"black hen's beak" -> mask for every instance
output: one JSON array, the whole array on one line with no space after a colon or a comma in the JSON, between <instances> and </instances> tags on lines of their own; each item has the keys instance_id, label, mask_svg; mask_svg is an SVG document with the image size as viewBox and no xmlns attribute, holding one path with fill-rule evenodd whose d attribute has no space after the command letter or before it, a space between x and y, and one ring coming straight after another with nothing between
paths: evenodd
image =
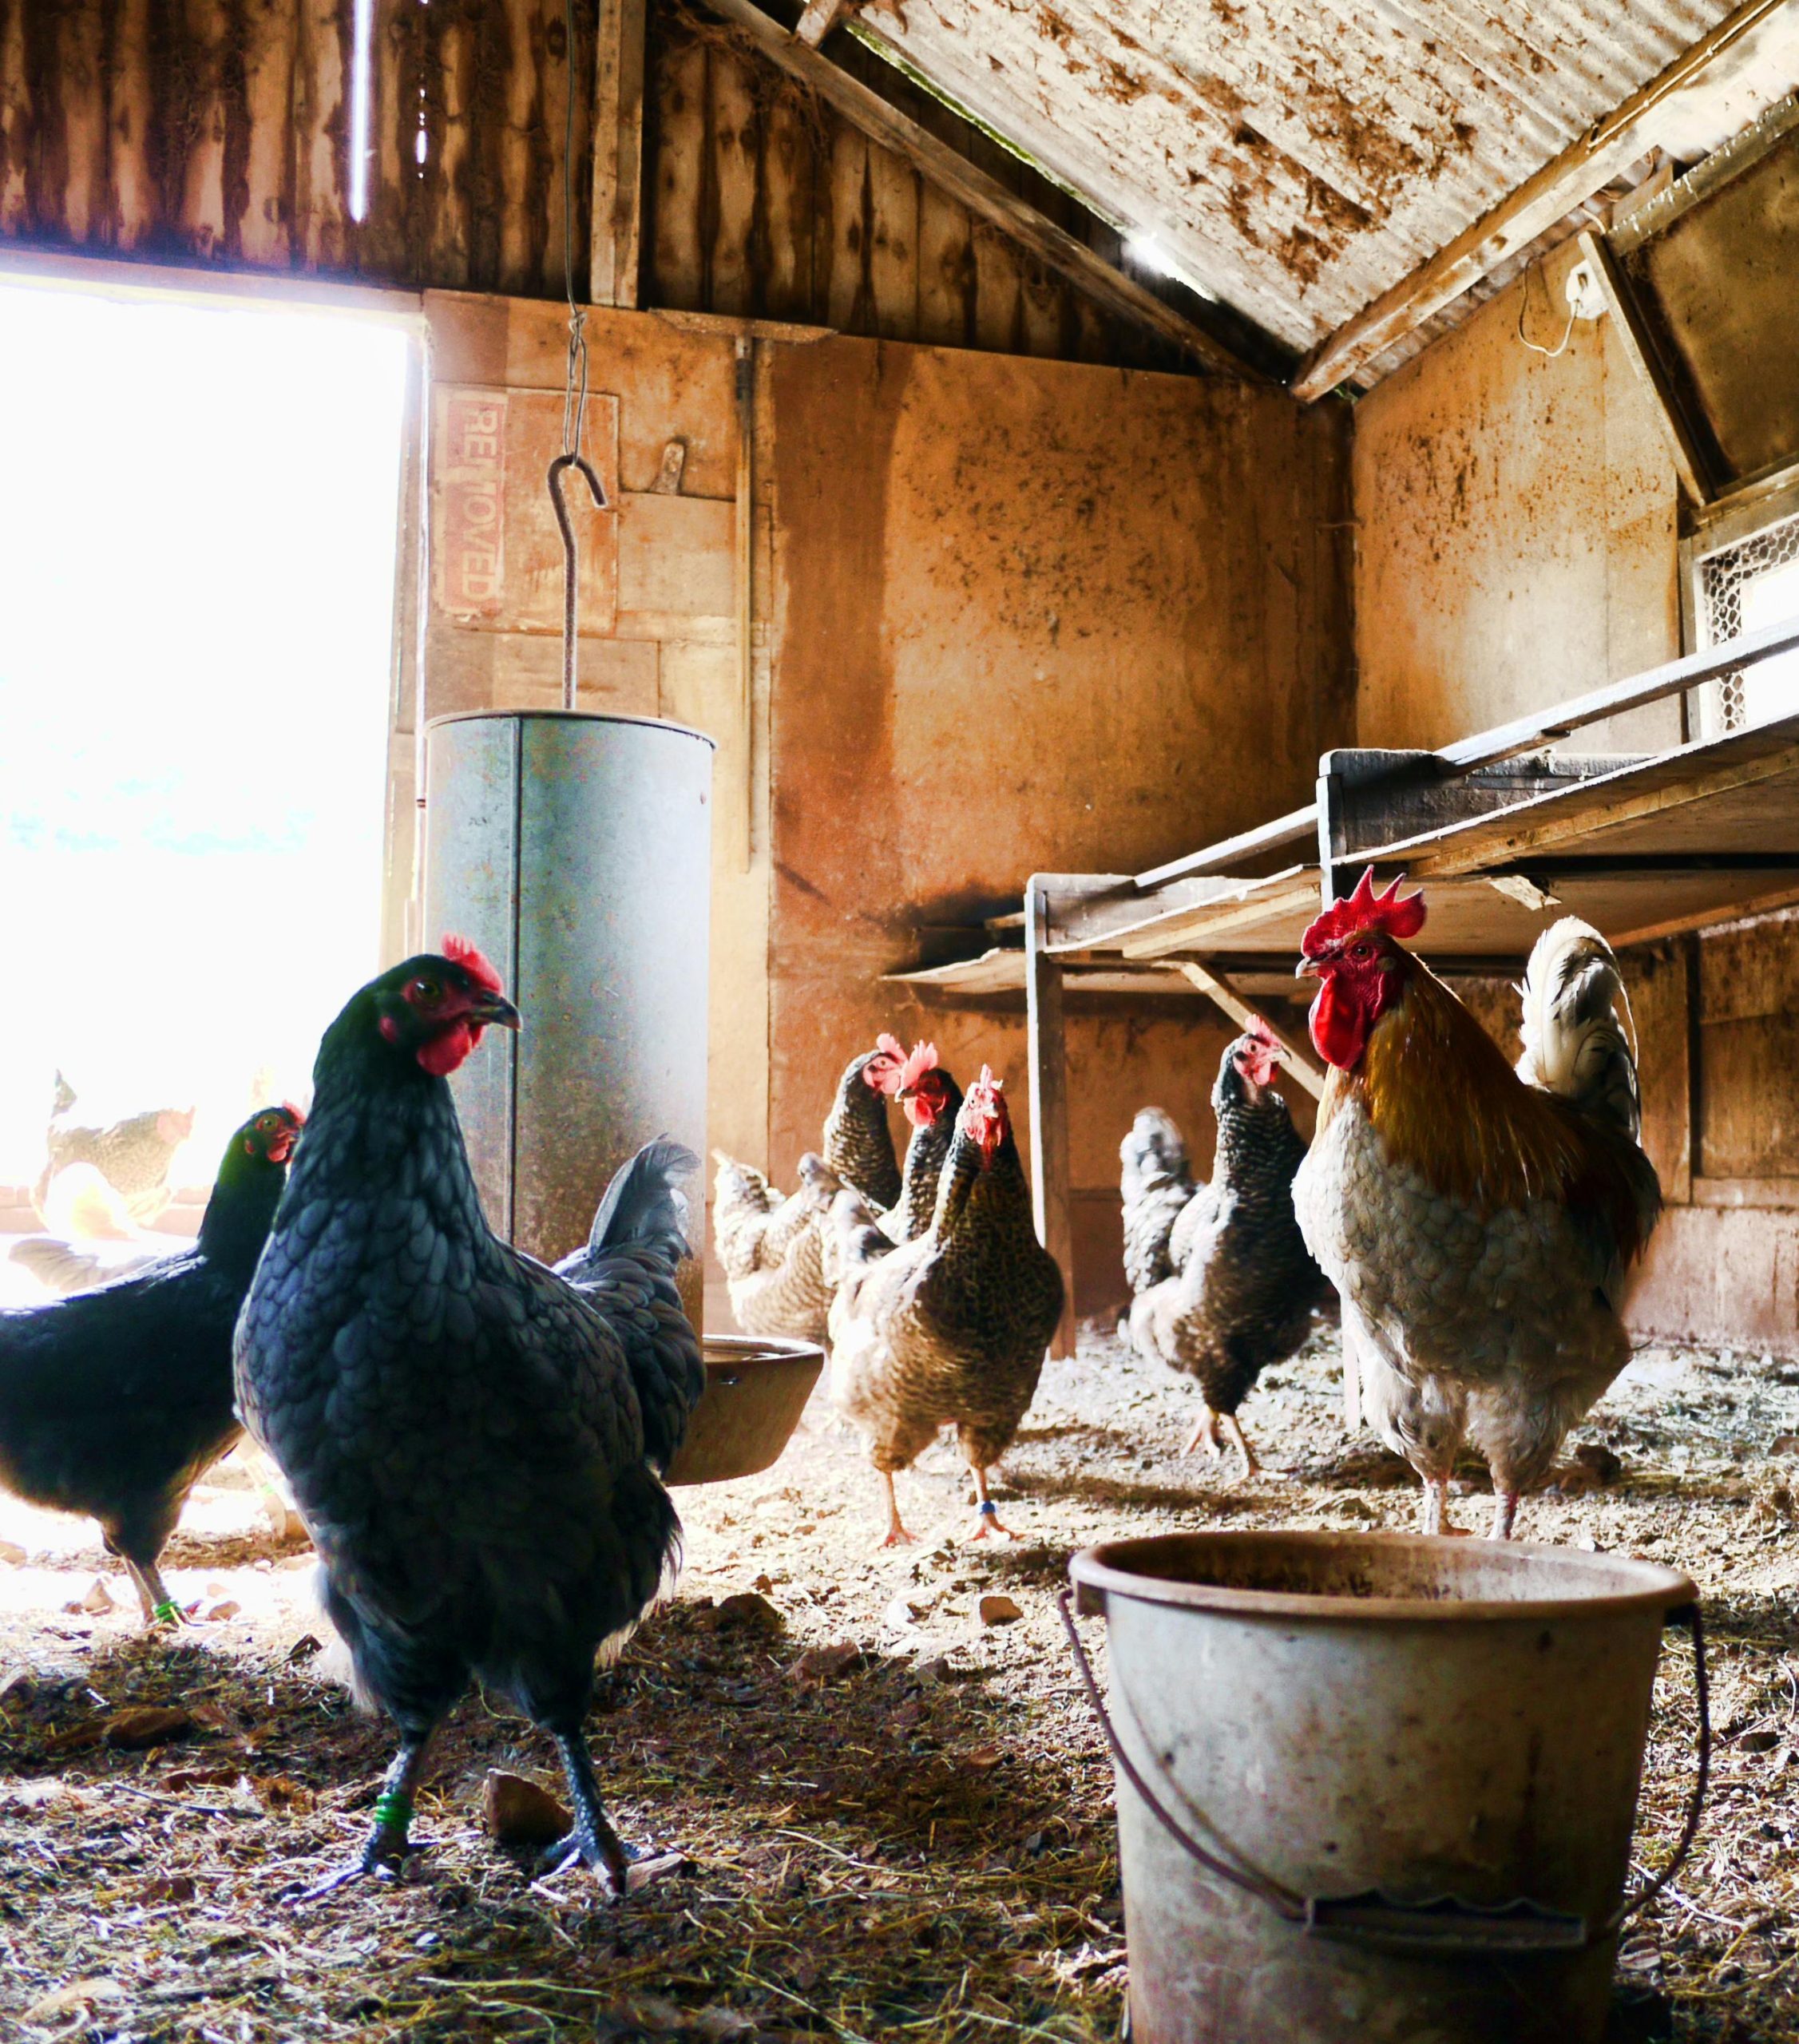
<instances>
[{"instance_id":1,"label":"black hen's beak","mask_svg":"<svg viewBox=\"0 0 1799 2044\"><path fill-rule=\"evenodd\" d=\"M466 1013L466 1020L487 1026L496 1026L517 1031L521 1028L521 1017L517 1008L501 993L482 991L474 996Z\"/></svg>"}]
</instances>

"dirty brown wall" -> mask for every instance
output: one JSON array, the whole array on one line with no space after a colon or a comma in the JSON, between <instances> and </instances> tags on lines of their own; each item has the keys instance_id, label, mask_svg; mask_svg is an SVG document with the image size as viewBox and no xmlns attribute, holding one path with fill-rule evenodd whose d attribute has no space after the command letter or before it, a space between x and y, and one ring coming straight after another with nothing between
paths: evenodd
<instances>
[{"instance_id":1,"label":"dirty brown wall","mask_svg":"<svg viewBox=\"0 0 1799 2044\"><path fill-rule=\"evenodd\" d=\"M1661 426L1608 321L1575 326L1559 356L1534 352L1519 336L1553 348L1566 323L1562 281L1577 255L1571 247L1524 277L1357 404L1353 445L1358 743L1373 746L1432 746L1650 667L1679 652L1677 485ZM1799 926L1780 915L1641 950L1627 961L1642 1047L1646 1139L1670 1202L1631 1306L1643 1331L1799 1351L1799 1072L1791 1015L1799 984ZM1580 734L1582 750L1647 749L1679 742L1679 707L1671 703ZM1489 1024L1512 1025L1516 1001L1497 986L1476 997Z\"/></svg>"},{"instance_id":2,"label":"dirty brown wall","mask_svg":"<svg viewBox=\"0 0 1799 2044\"><path fill-rule=\"evenodd\" d=\"M770 1150L778 1174L815 1143L838 1071L882 1028L931 1036L962 1075L987 1062L1005 1079L1022 1136L1027 1087L1022 1016L911 1004L881 976L917 959L920 931L1014 909L1032 870L1139 870L1306 798L1321 748L1349 735L1344 422L1333 408L1305 412L1278 393L1181 378L839 339L775 351L771 366L774 475ZM1206 1100L1224 1039L1203 1006L1171 1003L1170 1012L1070 1015L1071 1134L1083 1309L1101 1297L1115 1258L1117 1143L1138 1106L1155 1099L1183 1118L1203 1160L1212 1141Z\"/></svg>"}]
</instances>

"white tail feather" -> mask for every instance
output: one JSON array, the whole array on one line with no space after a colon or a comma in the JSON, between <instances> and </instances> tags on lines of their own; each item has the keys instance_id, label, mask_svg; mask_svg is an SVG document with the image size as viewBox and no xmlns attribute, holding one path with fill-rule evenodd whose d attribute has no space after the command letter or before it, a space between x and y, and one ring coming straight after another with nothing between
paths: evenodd
<instances>
[{"instance_id":1,"label":"white tail feather","mask_svg":"<svg viewBox=\"0 0 1799 2044\"><path fill-rule=\"evenodd\" d=\"M1523 986L1523 1051L1516 1070L1524 1082L1555 1093L1613 1124L1635 1141L1639 1132L1640 1108L1636 1067L1637 1041L1633 1016L1615 953L1595 929L1575 917L1561 918L1539 937L1532 949Z\"/></svg>"}]
</instances>

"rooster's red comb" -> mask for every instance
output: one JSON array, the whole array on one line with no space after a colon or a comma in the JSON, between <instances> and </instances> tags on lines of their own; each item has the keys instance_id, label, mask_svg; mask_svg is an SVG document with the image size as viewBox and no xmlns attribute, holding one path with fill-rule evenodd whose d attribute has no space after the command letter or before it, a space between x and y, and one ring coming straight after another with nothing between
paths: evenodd
<instances>
[{"instance_id":1,"label":"rooster's red comb","mask_svg":"<svg viewBox=\"0 0 1799 2044\"><path fill-rule=\"evenodd\" d=\"M477 946L470 940L454 933L446 933L442 939L442 955L462 967L477 982L490 992L499 993L504 989L501 977Z\"/></svg>"},{"instance_id":2,"label":"rooster's red comb","mask_svg":"<svg viewBox=\"0 0 1799 2044\"><path fill-rule=\"evenodd\" d=\"M1405 876L1397 876L1385 889L1377 894L1373 887L1373 867L1366 868L1351 895L1333 903L1313 921L1302 937L1301 949L1306 957L1316 957L1361 930L1377 929L1395 938L1411 938L1423 927L1427 912L1421 893L1401 898L1398 893Z\"/></svg>"}]
</instances>

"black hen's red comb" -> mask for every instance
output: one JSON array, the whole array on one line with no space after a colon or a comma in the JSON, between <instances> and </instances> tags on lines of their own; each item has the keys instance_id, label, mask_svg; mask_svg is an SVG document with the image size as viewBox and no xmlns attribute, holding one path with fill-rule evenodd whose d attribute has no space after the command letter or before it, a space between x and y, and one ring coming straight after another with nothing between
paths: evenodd
<instances>
[{"instance_id":1,"label":"black hen's red comb","mask_svg":"<svg viewBox=\"0 0 1799 2044\"><path fill-rule=\"evenodd\" d=\"M442 954L453 962L462 966L477 982L490 992L499 993L504 990L501 977L477 946L470 940L454 933L446 933L442 939Z\"/></svg>"},{"instance_id":2,"label":"black hen's red comb","mask_svg":"<svg viewBox=\"0 0 1799 2044\"><path fill-rule=\"evenodd\" d=\"M1405 876L1397 877L1384 891L1376 894L1373 886L1373 866L1365 870L1351 896L1334 902L1314 921L1302 937L1301 949L1306 957L1315 957L1360 932L1375 929L1396 938L1409 938L1423 928L1427 912L1421 893L1401 898L1398 893Z\"/></svg>"}]
</instances>

